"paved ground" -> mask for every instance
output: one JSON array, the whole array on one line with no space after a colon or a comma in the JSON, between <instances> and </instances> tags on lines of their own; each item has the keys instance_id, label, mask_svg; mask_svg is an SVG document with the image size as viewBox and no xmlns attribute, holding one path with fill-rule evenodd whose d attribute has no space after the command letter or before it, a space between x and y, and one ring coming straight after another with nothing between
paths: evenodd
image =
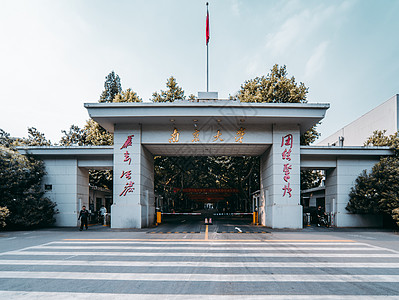
<instances>
[{"instance_id":1,"label":"paved ground","mask_svg":"<svg viewBox=\"0 0 399 300\"><path fill-rule=\"evenodd\" d=\"M357 229L337 229L310 227L303 230L275 230L249 226L245 220L216 220L214 225L206 226L199 220L179 219L159 227L142 230L114 230L100 226L90 227L88 231L79 232L75 229L54 229L20 232L0 232L0 299L153 299L157 297L161 299L399 299L399 236L389 231Z\"/></svg>"}]
</instances>

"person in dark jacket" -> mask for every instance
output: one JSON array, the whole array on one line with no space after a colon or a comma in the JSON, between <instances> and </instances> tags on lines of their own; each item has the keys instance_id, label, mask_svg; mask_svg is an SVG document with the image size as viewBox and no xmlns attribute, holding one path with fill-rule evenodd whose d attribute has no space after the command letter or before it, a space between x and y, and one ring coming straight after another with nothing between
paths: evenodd
<instances>
[{"instance_id":1,"label":"person in dark jacket","mask_svg":"<svg viewBox=\"0 0 399 300\"><path fill-rule=\"evenodd\" d=\"M87 231L88 228L88 222L89 212L90 211L86 210L86 206L82 206L82 210L80 212L78 220L81 219L80 232L81 230L82 232L84 225Z\"/></svg>"},{"instance_id":2,"label":"person in dark jacket","mask_svg":"<svg viewBox=\"0 0 399 300\"><path fill-rule=\"evenodd\" d=\"M322 224L322 218L324 215L324 214L323 210L321 206L318 206L317 213L317 226L319 226L319 228Z\"/></svg>"}]
</instances>

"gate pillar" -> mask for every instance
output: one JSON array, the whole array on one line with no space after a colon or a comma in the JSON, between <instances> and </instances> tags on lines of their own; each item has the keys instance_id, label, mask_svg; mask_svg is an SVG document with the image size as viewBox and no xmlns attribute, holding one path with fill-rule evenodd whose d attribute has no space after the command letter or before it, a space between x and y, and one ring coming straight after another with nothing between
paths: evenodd
<instances>
[{"instance_id":1,"label":"gate pillar","mask_svg":"<svg viewBox=\"0 0 399 300\"><path fill-rule=\"evenodd\" d=\"M111 208L111 228L140 228L147 227L154 223L155 211L154 184L154 171L153 156L141 143L142 132L140 125L116 125L114 132L114 158L113 179L114 183L113 200L114 202Z\"/></svg>"},{"instance_id":2,"label":"gate pillar","mask_svg":"<svg viewBox=\"0 0 399 300\"><path fill-rule=\"evenodd\" d=\"M303 224L302 211L302 207L300 204L300 128L296 125L273 125L273 141L271 146L261 157L261 203L263 203L266 214L263 225L273 228L291 228L293 229L302 228Z\"/></svg>"}]
</instances>

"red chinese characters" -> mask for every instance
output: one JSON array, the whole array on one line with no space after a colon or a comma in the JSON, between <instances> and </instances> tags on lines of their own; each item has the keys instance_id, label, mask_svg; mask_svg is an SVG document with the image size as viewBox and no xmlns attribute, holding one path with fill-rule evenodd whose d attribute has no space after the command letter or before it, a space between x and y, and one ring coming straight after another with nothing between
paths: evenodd
<instances>
[{"instance_id":1,"label":"red chinese characters","mask_svg":"<svg viewBox=\"0 0 399 300\"><path fill-rule=\"evenodd\" d=\"M125 177L126 178L129 180L131 179L131 172L130 170L128 171L122 171L122 175L119 177L121 178Z\"/></svg>"},{"instance_id":2,"label":"red chinese characters","mask_svg":"<svg viewBox=\"0 0 399 300\"><path fill-rule=\"evenodd\" d=\"M282 154L282 159L285 160L291 161L291 156L290 158L291 153L291 149L290 148L287 152L287 149L285 149Z\"/></svg>"},{"instance_id":3,"label":"red chinese characters","mask_svg":"<svg viewBox=\"0 0 399 300\"><path fill-rule=\"evenodd\" d=\"M130 146L132 146L132 139L134 136L135 135L131 135L129 136L128 136L126 140L120 149L122 149L126 148Z\"/></svg>"},{"instance_id":4,"label":"red chinese characters","mask_svg":"<svg viewBox=\"0 0 399 300\"><path fill-rule=\"evenodd\" d=\"M290 162L291 160L292 149L293 143L293 138L292 134L288 134L282 137L281 148L283 148L284 149L282 153L282 159L285 163L286 161ZM282 189L283 191L283 196L284 198L287 194L290 198L292 195L292 189L290 186L290 173L292 169L292 165L290 163L287 163L283 164L283 175L284 173L283 179L286 183Z\"/></svg>"},{"instance_id":5,"label":"red chinese characters","mask_svg":"<svg viewBox=\"0 0 399 300\"><path fill-rule=\"evenodd\" d=\"M287 135L282 137L282 142L281 147L285 146L289 146L290 150L292 148L293 144L293 138L292 134L287 134Z\"/></svg>"},{"instance_id":6,"label":"red chinese characters","mask_svg":"<svg viewBox=\"0 0 399 300\"><path fill-rule=\"evenodd\" d=\"M128 169L129 170L122 170L122 174L121 174L120 178L125 178L128 180L125 185L122 191L119 195L119 196L123 197L127 195L128 193L132 193L135 189L133 186L135 182L131 181L132 177L132 170ZM128 147L132 146L132 139L135 135L129 135L124 143L120 149L120 150L128 148ZM123 162L130 166L132 159L130 156L130 153L126 150L123 154Z\"/></svg>"},{"instance_id":7,"label":"red chinese characters","mask_svg":"<svg viewBox=\"0 0 399 300\"><path fill-rule=\"evenodd\" d=\"M287 183L290 178L290 170L292 169L292 165L288 164L284 164L283 171L285 175L283 178Z\"/></svg>"},{"instance_id":8,"label":"red chinese characters","mask_svg":"<svg viewBox=\"0 0 399 300\"><path fill-rule=\"evenodd\" d=\"M124 154L124 162L128 162L129 166L131 162L130 154L127 150Z\"/></svg>"},{"instance_id":9,"label":"red chinese characters","mask_svg":"<svg viewBox=\"0 0 399 300\"><path fill-rule=\"evenodd\" d=\"M292 188L290 188L290 183L289 183L283 187L283 192L284 190L283 197L287 194L288 194L290 198L292 196L291 191L292 193Z\"/></svg>"},{"instance_id":10,"label":"red chinese characters","mask_svg":"<svg viewBox=\"0 0 399 300\"><path fill-rule=\"evenodd\" d=\"M123 191L121 192L119 196L126 196L126 194L134 191L133 184L134 186L134 182L130 181L131 182L127 182L125 186Z\"/></svg>"}]
</instances>

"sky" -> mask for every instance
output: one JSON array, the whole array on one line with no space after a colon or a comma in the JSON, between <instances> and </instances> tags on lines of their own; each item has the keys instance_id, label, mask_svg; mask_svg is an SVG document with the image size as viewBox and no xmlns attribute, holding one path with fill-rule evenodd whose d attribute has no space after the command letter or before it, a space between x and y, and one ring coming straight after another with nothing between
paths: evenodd
<instances>
[{"instance_id":1,"label":"sky","mask_svg":"<svg viewBox=\"0 0 399 300\"><path fill-rule=\"evenodd\" d=\"M120 76L123 89L131 88L145 101L149 101L154 91L164 90L167 78L174 76L187 95L206 90L206 52L205 37L206 1L166 0L129 1L125 0L0 0L0 128L17 138L27 136L27 127L35 127L54 143L58 143L62 135L61 130L68 130L72 124L83 127L89 117L83 103L97 103L104 86L105 77L112 71ZM225 99L237 92L245 81L269 73L274 64L286 65L289 77L294 76L297 82L302 82L309 88L308 99L309 103L330 103L330 108L318 129L323 139L399 92L399 37L399 1L395 0L290 0L230 0L208 0L210 19L209 65L209 90L219 92L219 99Z\"/></svg>"}]
</instances>

